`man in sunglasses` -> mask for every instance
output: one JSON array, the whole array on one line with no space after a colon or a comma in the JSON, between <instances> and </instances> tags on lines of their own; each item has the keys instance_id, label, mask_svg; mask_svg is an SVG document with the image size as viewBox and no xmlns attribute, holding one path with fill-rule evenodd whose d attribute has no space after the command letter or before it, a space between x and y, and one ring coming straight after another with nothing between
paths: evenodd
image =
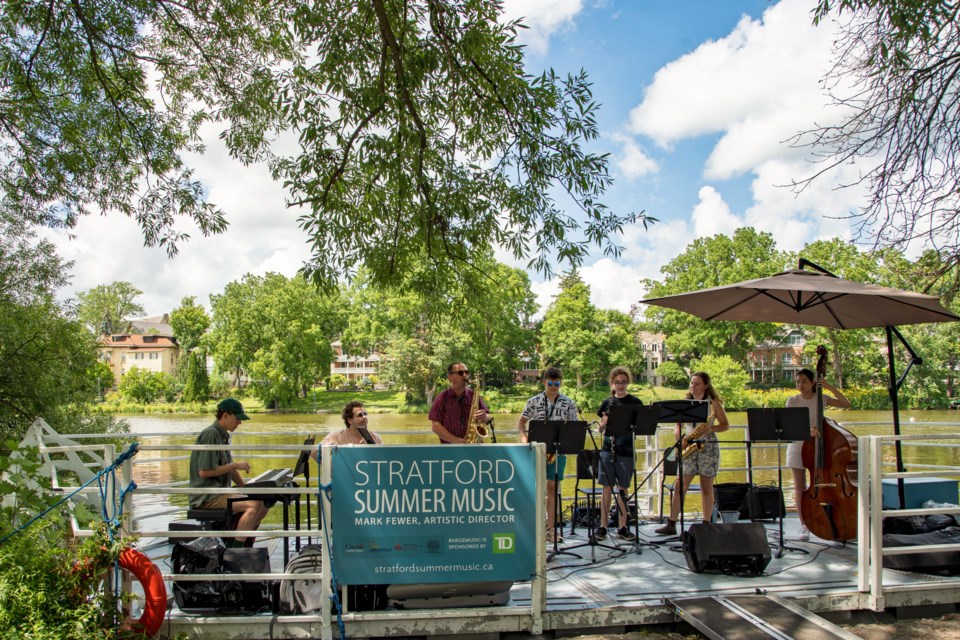
<instances>
[{"instance_id":1,"label":"man in sunglasses","mask_svg":"<svg viewBox=\"0 0 960 640\"><path fill-rule=\"evenodd\" d=\"M362 403L358 401L352 401L347 403L342 412L342 418L345 425L344 429L330 433L322 440L321 445L371 444L383 444L382 438L378 434L367 429L368 421L367 414ZM317 448L311 452L311 457L317 458Z\"/></svg>"},{"instance_id":2,"label":"man in sunglasses","mask_svg":"<svg viewBox=\"0 0 960 640\"><path fill-rule=\"evenodd\" d=\"M576 421L578 417L577 407L570 398L560 393L562 374L559 368L549 368L543 374L544 391L532 397L528 400L518 423L520 442L528 443L527 425L530 420L557 421ZM553 462L548 464L546 469L547 489L547 542L561 541L557 536L555 529L556 513L556 478L563 478L566 461L565 455L558 455Z\"/></svg>"},{"instance_id":3,"label":"man in sunglasses","mask_svg":"<svg viewBox=\"0 0 960 640\"><path fill-rule=\"evenodd\" d=\"M451 387L437 395L429 413L432 428L442 444L455 443L465 443L470 409L472 405L474 390L468 387L469 371L464 363L456 362L447 367L447 376ZM481 397L476 419L485 424L487 420L488 407Z\"/></svg>"}]
</instances>

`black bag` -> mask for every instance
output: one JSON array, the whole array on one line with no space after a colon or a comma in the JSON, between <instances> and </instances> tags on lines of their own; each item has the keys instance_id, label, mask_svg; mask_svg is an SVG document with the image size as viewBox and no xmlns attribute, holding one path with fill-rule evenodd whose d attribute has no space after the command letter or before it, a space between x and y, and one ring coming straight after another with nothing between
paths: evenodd
<instances>
[{"instance_id":1,"label":"black bag","mask_svg":"<svg viewBox=\"0 0 960 640\"><path fill-rule=\"evenodd\" d=\"M952 551L891 555L884 555L882 567L936 575L950 576L960 574L960 552ZM960 527L948 527L941 530L911 535L884 534L882 538L882 547L901 547L944 544L955 544L960 543Z\"/></svg>"},{"instance_id":2,"label":"black bag","mask_svg":"<svg viewBox=\"0 0 960 640\"><path fill-rule=\"evenodd\" d=\"M174 546L172 554L173 570L175 574L215 574L223 572L222 559L225 548L220 538L214 537L204 537L188 542L177 542ZM175 581L173 585L173 593L178 606L182 609L191 608L213 608L223 605L222 583L218 581L185 582Z\"/></svg>"},{"instance_id":3,"label":"black bag","mask_svg":"<svg viewBox=\"0 0 960 640\"><path fill-rule=\"evenodd\" d=\"M926 533L937 531L953 526L957 526L957 522L951 514L935 514L926 516L899 516L887 517L883 519L882 528L882 534L910 535Z\"/></svg>"}]
</instances>

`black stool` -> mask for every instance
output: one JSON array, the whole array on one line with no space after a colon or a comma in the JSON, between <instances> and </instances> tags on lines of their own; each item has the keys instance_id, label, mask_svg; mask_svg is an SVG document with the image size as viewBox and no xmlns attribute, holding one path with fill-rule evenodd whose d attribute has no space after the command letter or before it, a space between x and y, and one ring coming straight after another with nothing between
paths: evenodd
<instances>
[{"instance_id":1,"label":"black stool","mask_svg":"<svg viewBox=\"0 0 960 640\"><path fill-rule=\"evenodd\" d=\"M232 511L225 509L203 509L193 508L187 510L187 518L199 521L201 525L201 530L212 531L223 531L230 530L232 526L233 515Z\"/></svg>"}]
</instances>

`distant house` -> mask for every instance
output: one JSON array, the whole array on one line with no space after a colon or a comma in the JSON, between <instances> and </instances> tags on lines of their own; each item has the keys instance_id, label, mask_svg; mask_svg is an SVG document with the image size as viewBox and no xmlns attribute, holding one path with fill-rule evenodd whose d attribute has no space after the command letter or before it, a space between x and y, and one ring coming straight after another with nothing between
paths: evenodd
<instances>
[{"instance_id":1,"label":"distant house","mask_svg":"<svg viewBox=\"0 0 960 640\"><path fill-rule=\"evenodd\" d=\"M149 334L172 337L174 334L170 321L169 314L163 314L163 315L128 321L127 329L127 333L136 334Z\"/></svg>"},{"instance_id":2,"label":"distant house","mask_svg":"<svg viewBox=\"0 0 960 640\"><path fill-rule=\"evenodd\" d=\"M349 381L353 380L358 382L364 378L369 378L374 375L379 375L380 356L375 353L360 356L348 355L344 353L342 344L340 340L330 343L335 353L335 358L331 365L331 375L341 374Z\"/></svg>"},{"instance_id":3,"label":"distant house","mask_svg":"<svg viewBox=\"0 0 960 640\"><path fill-rule=\"evenodd\" d=\"M665 335L661 333L652 333L641 330L639 337L643 370L636 373L634 377L636 382L643 382L653 385L663 385L663 379L656 374L656 369L668 359L668 355L665 342Z\"/></svg>"},{"instance_id":4,"label":"distant house","mask_svg":"<svg viewBox=\"0 0 960 640\"><path fill-rule=\"evenodd\" d=\"M777 339L765 342L755 347L748 355L748 363L752 381L756 383L765 383L790 382L795 380L798 371L805 367L810 368L809 356L805 356L803 351L806 341L800 329L791 329Z\"/></svg>"},{"instance_id":5,"label":"distant house","mask_svg":"<svg viewBox=\"0 0 960 640\"><path fill-rule=\"evenodd\" d=\"M518 383L534 383L538 382L540 378L539 355L535 353L533 354L524 353L519 356L520 364L520 368L514 374L514 381Z\"/></svg>"},{"instance_id":6,"label":"distant house","mask_svg":"<svg viewBox=\"0 0 960 640\"><path fill-rule=\"evenodd\" d=\"M104 335L99 337L101 360L110 366L114 376L114 386L118 385L120 380L125 373L134 367L150 371L174 374L180 347L174 337L165 335L128 333Z\"/></svg>"}]
</instances>

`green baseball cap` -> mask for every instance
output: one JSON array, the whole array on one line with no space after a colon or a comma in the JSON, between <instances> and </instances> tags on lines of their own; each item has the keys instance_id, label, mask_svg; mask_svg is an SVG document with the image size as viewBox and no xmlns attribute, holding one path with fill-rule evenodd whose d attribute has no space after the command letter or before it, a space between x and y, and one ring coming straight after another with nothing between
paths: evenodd
<instances>
[{"instance_id":1,"label":"green baseball cap","mask_svg":"<svg viewBox=\"0 0 960 640\"><path fill-rule=\"evenodd\" d=\"M237 400L233 398L226 398L217 405L218 412L222 411L223 412L229 413L235 416L240 420L246 421L251 419L245 413L242 404Z\"/></svg>"}]
</instances>

